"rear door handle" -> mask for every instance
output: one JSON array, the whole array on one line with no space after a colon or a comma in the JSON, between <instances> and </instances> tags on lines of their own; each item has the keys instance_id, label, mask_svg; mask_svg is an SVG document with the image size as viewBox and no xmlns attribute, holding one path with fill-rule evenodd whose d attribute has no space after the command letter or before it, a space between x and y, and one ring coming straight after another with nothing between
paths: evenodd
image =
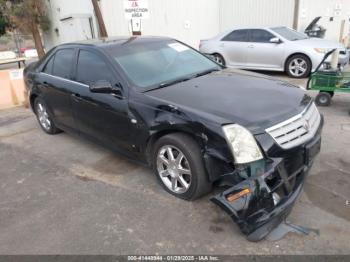
<instances>
[{"instance_id":1,"label":"rear door handle","mask_svg":"<svg viewBox=\"0 0 350 262\"><path fill-rule=\"evenodd\" d=\"M254 45L248 45L248 48L254 48Z\"/></svg>"},{"instance_id":2,"label":"rear door handle","mask_svg":"<svg viewBox=\"0 0 350 262\"><path fill-rule=\"evenodd\" d=\"M42 85L44 87L49 87L50 85L48 82L44 81Z\"/></svg>"},{"instance_id":3,"label":"rear door handle","mask_svg":"<svg viewBox=\"0 0 350 262\"><path fill-rule=\"evenodd\" d=\"M81 101L82 99L80 94L76 93L75 93L71 95L75 101Z\"/></svg>"}]
</instances>

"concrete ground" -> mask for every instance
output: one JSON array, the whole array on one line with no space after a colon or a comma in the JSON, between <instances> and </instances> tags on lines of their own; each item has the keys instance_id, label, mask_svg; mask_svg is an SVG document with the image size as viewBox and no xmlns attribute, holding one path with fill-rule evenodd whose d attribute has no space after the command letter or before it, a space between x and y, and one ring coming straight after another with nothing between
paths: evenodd
<instances>
[{"instance_id":1,"label":"concrete ground","mask_svg":"<svg viewBox=\"0 0 350 262\"><path fill-rule=\"evenodd\" d=\"M209 201L209 195L192 203L180 200L168 194L158 185L155 177L150 170L127 160L106 149L76 137L64 133L54 136L47 135L40 129L32 112L23 108L16 108L0 111L0 254L201 254L350 254L350 118L348 114L350 107L350 95L336 93L331 107L319 109L325 115L325 124L321 152L315 163L301 196L288 219L293 223L319 229L320 234L311 233L307 236L290 233L280 241L265 240L258 243L248 242L224 212ZM303 86L305 81L292 81ZM281 74L274 74L275 77L286 77Z\"/></svg>"}]
</instances>

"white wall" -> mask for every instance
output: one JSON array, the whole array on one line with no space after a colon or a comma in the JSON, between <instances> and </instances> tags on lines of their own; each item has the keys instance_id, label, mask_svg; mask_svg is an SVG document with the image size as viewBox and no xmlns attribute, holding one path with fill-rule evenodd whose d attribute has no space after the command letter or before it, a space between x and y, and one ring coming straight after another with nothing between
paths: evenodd
<instances>
[{"instance_id":1,"label":"white wall","mask_svg":"<svg viewBox=\"0 0 350 262\"><path fill-rule=\"evenodd\" d=\"M142 20L142 35L158 35L174 37L197 48L199 44L199 40L212 37L220 32L234 27L243 26L257 26L280 25L292 26L294 10L294 0L149 0L150 19ZM101 8L109 35L130 35L128 21L124 18L123 5L123 0L101 0ZM185 29L185 23L189 23L190 27Z\"/></svg>"},{"instance_id":2,"label":"white wall","mask_svg":"<svg viewBox=\"0 0 350 262\"><path fill-rule=\"evenodd\" d=\"M214 0L148 0L150 15L149 19L142 20L142 35L168 36L178 39L198 49L200 39L212 37L219 32L219 20L218 18L220 1ZM130 35L128 23L130 22L124 18L124 11L123 0L101 0L101 10L103 14L108 34L111 35ZM189 28L185 28L185 24L189 24Z\"/></svg>"},{"instance_id":3,"label":"white wall","mask_svg":"<svg viewBox=\"0 0 350 262\"><path fill-rule=\"evenodd\" d=\"M232 28L239 27L262 26L286 26L291 27L293 26L294 6L294 0L221 0L221 5L219 18L220 20L220 29L223 31Z\"/></svg>"},{"instance_id":4,"label":"white wall","mask_svg":"<svg viewBox=\"0 0 350 262\"><path fill-rule=\"evenodd\" d=\"M148 0L150 15L149 19L142 20L142 35L150 35L169 36L180 40L198 48L199 40L212 37L221 32L230 28L249 26L274 26L283 25L292 27L294 12L294 0ZM299 25L299 30L303 31L313 18L319 15L328 17L322 19L320 23L327 27L326 39L338 40L341 20L347 18L346 32L348 28L350 13L350 0L300 0ZM47 0L52 20L52 29L45 36L45 45L49 47L62 43L62 38L54 32L54 28L62 29L60 18L70 14L91 14L94 20L95 33L97 33L97 25L92 6L91 0ZM122 35L132 35L129 31L129 21L124 18L124 0L100 0L100 6L109 36ZM333 22L329 22L329 16L334 16L334 9L337 3L342 5L342 11L340 16L335 16ZM185 24L190 25L187 29Z\"/></svg>"},{"instance_id":5,"label":"white wall","mask_svg":"<svg viewBox=\"0 0 350 262\"><path fill-rule=\"evenodd\" d=\"M97 22L95 17L93 8L91 0L46 0L48 10L48 14L50 17L51 22L50 31L43 33L45 47L47 50L55 46L64 42L75 41L84 39L81 32L77 32L77 34L74 38L70 39L64 39L63 35L64 25L60 19L71 15L90 15L93 19L94 33L95 31L96 36L98 32L97 27ZM55 32L56 27L58 29L58 33Z\"/></svg>"},{"instance_id":6,"label":"white wall","mask_svg":"<svg viewBox=\"0 0 350 262\"><path fill-rule=\"evenodd\" d=\"M348 35L349 28L350 8L350 0L301 0L299 12L299 24L298 29L303 32L305 29L312 20L313 19L318 16L323 16L318 23L327 29L325 38L332 40L337 41L339 40L341 20L346 19L346 25L345 29ZM335 9L337 5L341 5L341 11L340 15L335 14ZM330 17L333 17L333 21L330 21Z\"/></svg>"}]
</instances>

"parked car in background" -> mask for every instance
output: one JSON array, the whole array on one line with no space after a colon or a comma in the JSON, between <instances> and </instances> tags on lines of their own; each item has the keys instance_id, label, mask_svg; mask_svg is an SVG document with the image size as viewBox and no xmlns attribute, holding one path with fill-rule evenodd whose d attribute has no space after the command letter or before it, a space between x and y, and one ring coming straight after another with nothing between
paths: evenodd
<instances>
[{"instance_id":1,"label":"parked car in background","mask_svg":"<svg viewBox=\"0 0 350 262\"><path fill-rule=\"evenodd\" d=\"M302 89L281 81L244 71L224 68L190 47L173 39L145 37L126 37L60 45L53 49L40 61L27 67L23 72L31 106L43 131L49 134L56 134L62 130L75 133L113 148L152 167L160 183L167 192L182 199L192 200L210 192L214 184L229 186L212 199L225 210L248 236L248 240L256 241L263 238L288 215L301 190L306 177L320 148L323 120L311 98Z\"/></svg>"},{"instance_id":2,"label":"parked car in background","mask_svg":"<svg viewBox=\"0 0 350 262\"><path fill-rule=\"evenodd\" d=\"M261 70L284 71L291 77L300 78L306 77L317 68L326 52L335 48L339 49L339 58L338 65L341 69L349 62L349 53L342 44L335 42L317 38L311 38L304 34L286 27L267 27L265 28L247 28L230 30L220 34L211 39L205 40L201 40L199 50L205 54L212 55L217 63L231 67L237 67L243 69ZM331 57L322 65L324 70L329 69Z\"/></svg>"}]
</instances>

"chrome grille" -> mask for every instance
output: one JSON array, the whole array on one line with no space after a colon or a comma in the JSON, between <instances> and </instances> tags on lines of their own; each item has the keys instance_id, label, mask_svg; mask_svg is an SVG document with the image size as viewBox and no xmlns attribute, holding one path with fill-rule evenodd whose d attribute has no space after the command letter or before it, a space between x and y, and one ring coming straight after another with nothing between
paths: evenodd
<instances>
[{"instance_id":1,"label":"chrome grille","mask_svg":"<svg viewBox=\"0 0 350 262\"><path fill-rule=\"evenodd\" d=\"M321 117L315 104L312 102L303 112L287 120L269 128L265 131L284 149L289 149L304 143L313 137L317 131L321 121Z\"/></svg>"}]
</instances>

